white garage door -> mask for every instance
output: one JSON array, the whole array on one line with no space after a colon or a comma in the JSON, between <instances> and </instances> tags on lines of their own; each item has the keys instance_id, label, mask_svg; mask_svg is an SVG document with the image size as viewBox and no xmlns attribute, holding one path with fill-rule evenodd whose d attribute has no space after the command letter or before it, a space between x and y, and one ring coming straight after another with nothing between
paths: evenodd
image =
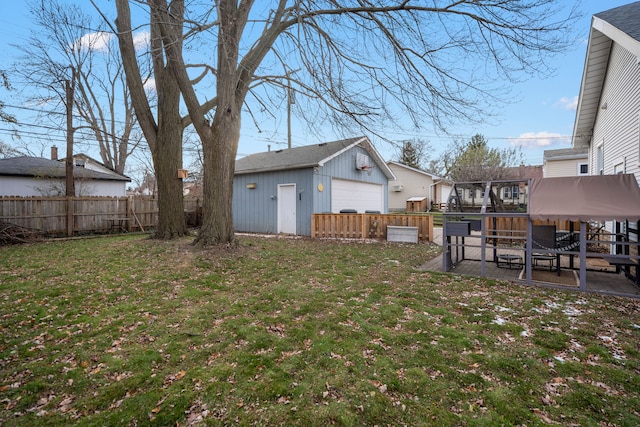
<instances>
[{"instance_id":1,"label":"white garage door","mask_svg":"<svg viewBox=\"0 0 640 427\"><path fill-rule=\"evenodd\" d=\"M368 210L384 212L384 189L383 185L338 179L333 178L332 181L331 205L333 213L338 213L344 209L356 209L360 214Z\"/></svg>"}]
</instances>

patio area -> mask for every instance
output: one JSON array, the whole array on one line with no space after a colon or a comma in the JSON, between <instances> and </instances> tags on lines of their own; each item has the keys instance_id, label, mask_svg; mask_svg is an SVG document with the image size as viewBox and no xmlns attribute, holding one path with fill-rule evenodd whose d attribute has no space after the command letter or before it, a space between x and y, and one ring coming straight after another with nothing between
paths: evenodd
<instances>
[{"instance_id":1,"label":"patio area","mask_svg":"<svg viewBox=\"0 0 640 427\"><path fill-rule=\"evenodd\" d=\"M640 288L635 285L632 280L626 277L623 271L616 273L616 267L599 258L587 258L586 285L586 291L640 298ZM560 276L558 276L554 261L552 271L546 263L539 263L532 271L532 285L543 286L568 290L579 291L579 257L575 257L572 264L568 255L560 255ZM479 246L479 237L466 237L464 259L455 264L449 271L449 273L479 277L481 273L482 266L480 249L473 246ZM485 277L517 283L526 284L526 279L524 267L517 264L509 265L501 261L500 268L492 257L485 260ZM442 264L442 256L438 256L422 265L419 270L439 272L444 271ZM434 228L434 243L443 244L442 228ZM501 250L500 254L512 254L522 258L522 251L514 250Z\"/></svg>"}]
</instances>

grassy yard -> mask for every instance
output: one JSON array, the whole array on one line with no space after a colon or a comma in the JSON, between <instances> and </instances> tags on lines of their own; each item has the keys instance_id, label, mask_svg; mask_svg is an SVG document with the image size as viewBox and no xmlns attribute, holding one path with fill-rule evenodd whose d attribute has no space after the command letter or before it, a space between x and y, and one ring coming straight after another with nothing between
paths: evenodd
<instances>
[{"instance_id":1,"label":"grassy yard","mask_svg":"<svg viewBox=\"0 0 640 427\"><path fill-rule=\"evenodd\" d=\"M7 426L94 425L355 425L523 425L640 426L640 301L513 285L500 282L418 271L414 268L436 254L430 245L401 245L243 237L239 248L227 250L196 250L187 240L156 243L140 235L44 243L0 248L0 424Z\"/></svg>"}]
</instances>

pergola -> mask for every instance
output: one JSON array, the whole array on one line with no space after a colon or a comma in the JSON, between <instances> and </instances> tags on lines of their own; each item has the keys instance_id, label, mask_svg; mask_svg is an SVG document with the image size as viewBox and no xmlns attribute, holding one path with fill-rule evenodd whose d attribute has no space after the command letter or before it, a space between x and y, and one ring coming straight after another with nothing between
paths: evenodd
<instances>
[{"instance_id":1,"label":"pergola","mask_svg":"<svg viewBox=\"0 0 640 427\"><path fill-rule=\"evenodd\" d=\"M471 246L464 243L467 237L481 237L475 247L480 248L481 276L486 276L487 262L494 262L499 266L500 260L510 262L514 259L524 270L523 278L528 284L532 283L532 262L537 257L558 258L557 270L560 275L560 255L569 255L572 269L574 256L579 258L579 289L587 291L586 281L587 257L600 257L619 268L624 268L628 277L640 285L639 269L638 234L640 227L640 188L634 175L630 174L587 176L498 181L455 183L448 201L448 209L443 215L443 270L448 272L455 263L465 259L465 250ZM607 247L606 253L588 251L588 244ZM594 230L602 230L606 221L611 230L596 234ZM564 230L557 230L557 224L563 224ZM514 251L523 255L504 255ZM623 225L614 230L612 224Z\"/></svg>"}]
</instances>

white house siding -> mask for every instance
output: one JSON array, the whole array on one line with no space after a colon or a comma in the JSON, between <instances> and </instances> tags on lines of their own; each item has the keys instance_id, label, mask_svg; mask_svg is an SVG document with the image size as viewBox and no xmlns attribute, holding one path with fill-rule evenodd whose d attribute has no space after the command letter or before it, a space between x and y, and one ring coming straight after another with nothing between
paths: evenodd
<instances>
[{"instance_id":1,"label":"white house siding","mask_svg":"<svg viewBox=\"0 0 640 427\"><path fill-rule=\"evenodd\" d=\"M600 109L595 122L594 133L591 141L589 159L590 174L598 174L597 161L597 149L602 143L604 158L603 174L613 174L619 171L615 167L622 164L622 172L635 174L636 179L640 182L640 144L639 125L640 103L640 67L637 63L637 58L619 45L614 43L600 102L601 107L606 103L606 109Z\"/></svg>"},{"instance_id":2,"label":"white house siding","mask_svg":"<svg viewBox=\"0 0 640 427\"><path fill-rule=\"evenodd\" d=\"M411 197L426 196L428 199L428 207L434 201L433 188L433 181L432 177L419 172L415 171L391 163L387 164L396 176L396 181L389 181L389 203L388 205L389 211L404 211L406 208L406 201ZM393 191L393 187L397 185L403 186L402 191Z\"/></svg>"},{"instance_id":3,"label":"white house siding","mask_svg":"<svg viewBox=\"0 0 640 427\"><path fill-rule=\"evenodd\" d=\"M10 176L2 176L0 179L0 196L40 197L45 196L53 196L64 195L65 184L63 180L55 179L38 179L30 177ZM75 185L77 196L94 196L117 197L126 196L126 181L77 180Z\"/></svg>"},{"instance_id":4,"label":"white house siding","mask_svg":"<svg viewBox=\"0 0 640 427\"><path fill-rule=\"evenodd\" d=\"M598 147L603 146L603 174L626 173L633 173L640 183L640 67L635 56L615 42L612 49L600 102L601 108L606 102L606 109L600 108L595 122L593 135L590 146L589 159L590 174L598 174L597 159ZM604 228L609 232L615 232L615 222L609 221ZM631 223L630 227L635 230L635 224Z\"/></svg>"},{"instance_id":5,"label":"white house siding","mask_svg":"<svg viewBox=\"0 0 640 427\"><path fill-rule=\"evenodd\" d=\"M565 159L561 160L550 160L545 163L544 170L544 177L560 177L575 176L579 175L579 165L583 164L588 162L588 159Z\"/></svg>"}]
</instances>

